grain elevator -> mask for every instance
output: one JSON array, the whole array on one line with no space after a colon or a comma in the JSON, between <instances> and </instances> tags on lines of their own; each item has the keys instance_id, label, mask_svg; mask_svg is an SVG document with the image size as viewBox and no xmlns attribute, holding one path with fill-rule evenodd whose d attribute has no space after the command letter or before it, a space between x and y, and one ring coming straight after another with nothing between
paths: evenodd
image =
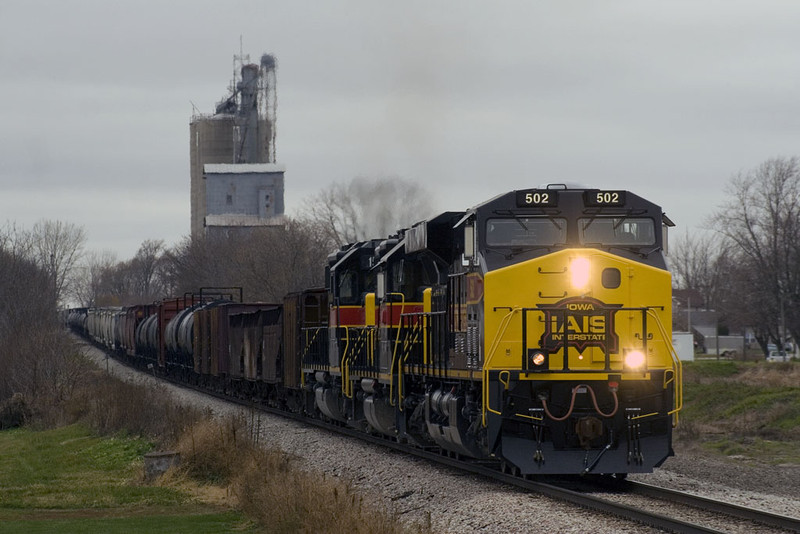
<instances>
[{"instance_id":1,"label":"grain elevator","mask_svg":"<svg viewBox=\"0 0 800 534\"><path fill-rule=\"evenodd\" d=\"M228 95L218 102L212 114L194 113L190 123L191 236L194 240L215 233L227 233L260 227L281 226L284 209L284 167L276 162L276 61L273 55L263 54L258 64L250 63L249 56L241 55L234 56L234 73Z\"/></svg>"}]
</instances>

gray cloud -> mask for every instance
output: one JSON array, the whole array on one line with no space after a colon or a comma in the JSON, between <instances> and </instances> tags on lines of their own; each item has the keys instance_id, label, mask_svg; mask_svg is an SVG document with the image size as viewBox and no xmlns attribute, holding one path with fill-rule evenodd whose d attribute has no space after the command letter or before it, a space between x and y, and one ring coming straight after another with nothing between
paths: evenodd
<instances>
[{"instance_id":1,"label":"gray cloud","mask_svg":"<svg viewBox=\"0 0 800 534\"><path fill-rule=\"evenodd\" d=\"M286 198L290 210L331 181L374 175L398 175L430 184L442 209L460 209L510 189L569 179L602 187L626 187L661 203L681 226L695 228L721 200L728 177L776 155L797 155L800 34L796 30L800 7L795 1L636 1L594 2L464 1L383 3L368 1L317 2L212 1L135 2L7 0L0 5L0 210L3 218L29 224L44 216L86 225L92 248L112 248L123 258L132 255L142 240L163 238L172 244L189 231L188 125L194 104L207 113L225 93L242 35L244 51L254 58L267 51L278 56L278 159L287 166Z\"/></svg>"}]
</instances>

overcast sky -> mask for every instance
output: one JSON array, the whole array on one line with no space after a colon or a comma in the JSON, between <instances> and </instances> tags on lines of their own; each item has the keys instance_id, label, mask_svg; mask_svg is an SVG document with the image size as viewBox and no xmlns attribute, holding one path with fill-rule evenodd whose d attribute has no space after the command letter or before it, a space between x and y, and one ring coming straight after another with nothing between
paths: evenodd
<instances>
[{"instance_id":1,"label":"overcast sky","mask_svg":"<svg viewBox=\"0 0 800 534\"><path fill-rule=\"evenodd\" d=\"M241 43L254 62L266 51L278 57L277 160L286 166L286 202L289 215L327 184L360 176L399 176L427 184L439 209L462 210L503 192L553 182L575 181L600 188L625 188L660 204L683 232L701 228L707 214L723 201L729 178L772 157L800 155L800 1L770 1L568 1L220 1L0 0L0 219L28 228L42 218L84 225L90 250L109 250L128 260L145 239L163 239L171 246L189 233L189 124L193 105L206 114L226 94Z\"/></svg>"}]
</instances>

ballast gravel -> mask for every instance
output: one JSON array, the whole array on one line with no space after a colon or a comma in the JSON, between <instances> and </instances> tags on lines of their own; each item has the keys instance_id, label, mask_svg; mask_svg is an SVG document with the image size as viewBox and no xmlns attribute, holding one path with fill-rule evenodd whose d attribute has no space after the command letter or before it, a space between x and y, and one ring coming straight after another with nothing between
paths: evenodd
<instances>
[{"instance_id":1,"label":"ballast gravel","mask_svg":"<svg viewBox=\"0 0 800 534\"><path fill-rule=\"evenodd\" d=\"M266 446L278 448L295 456L309 470L350 480L356 490L373 502L395 512L409 524L430 524L434 532L451 533L490 532L519 533L542 532L579 533L649 533L662 531L591 511L438 465L433 465L421 459L277 416L260 412L256 415L240 406L168 383L168 389L178 401L209 408L220 417L243 414L256 420L260 433L260 442ZM800 466L753 465L744 461L713 458L694 451L677 451L677 457L670 458L654 474L630 475L631 479L800 518ZM98 349L84 343L84 352L103 369L126 380L141 382L157 381L153 376L137 372L108 358Z\"/></svg>"}]
</instances>

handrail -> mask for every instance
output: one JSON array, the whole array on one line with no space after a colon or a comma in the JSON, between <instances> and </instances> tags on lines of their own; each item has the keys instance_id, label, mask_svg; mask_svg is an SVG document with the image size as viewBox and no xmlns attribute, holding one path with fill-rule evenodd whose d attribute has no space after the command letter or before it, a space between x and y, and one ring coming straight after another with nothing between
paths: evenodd
<instances>
[{"instance_id":1,"label":"handrail","mask_svg":"<svg viewBox=\"0 0 800 534\"><path fill-rule=\"evenodd\" d=\"M303 329L305 334L306 342L303 351L301 355L300 361L301 369L304 364L304 361L308 353L311 346L322 328L316 328L310 340L307 338L309 337L307 329ZM305 388L305 373L301 373L301 386Z\"/></svg>"},{"instance_id":2,"label":"handrail","mask_svg":"<svg viewBox=\"0 0 800 534\"><path fill-rule=\"evenodd\" d=\"M673 363L672 378L667 378L665 373L664 388L671 382L675 381L675 408L669 411L666 415L675 415L675 426L678 420L678 413L683 407L682 364L661 321L653 307L639 308L653 318L668 350ZM483 401L482 406L482 426L487 427L487 412L499 415L503 413L491 408L489 396L489 369L498 347L512 319L514 313L520 312L523 308L517 307L510 310L503 318L484 361L482 392Z\"/></svg>"},{"instance_id":3,"label":"handrail","mask_svg":"<svg viewBox=\"0 0 800 534\"><path fill-rule=\"evenodd\" d=\"M342 394L346 397L352 399L353 397L349 377L349 368L345 362L347 360L350 342L349 335L349 327L345 327L345 346L340 365L342 376Z\"/></svg>"},{"instance_id":4,"label":"handrail","mask_svg":"<svg viewBox=\"0 0 800 534\"><path fill-rule=\"evenodd\" d=\"M390 370L390 374L394 372L397 352L400 336L400 329L398 324L397 330L397 334L393 350L391 365ZM400 318L403 315L405 306L405 295L402 293L397 293L391 292L386 294L387 297L392 295L401 297L401 303ZM390 379L390 393L389 398L391 407L397 406L394 402L394 381ZM398 371L398 384L401 379ZM392 318L390 313L390 323ZM393 327L391 323L388 327ZM389 303L390 307L393 303Z\"/></svg>"},{"instance_id":5,"label":"handrail","mask_svg":"<svg viewBox=\"0 0 800 534\"><path fill-rule=\"evenodd\" d=\"M374 335L375 327L368 325L366 326L357 326L345 327L354 331L352 347L348 349L348 353L344 363L348 366L348 377L353 364L358 361L372 368L375 364L374 357ZM361 358L363 354L363 363Z\"/></svg>"},{"instance_id":6,"label":"handrail","mask_svg":"<svg viewBox=\"0 0 800 534\"><path fill-rule=\"evenodd\" d=\"M359 347L363 344L366 355L367 364L374 364L374 356L372 339L374 327L367 326L363 327L360 326L356 327L349 326L345 327L345 336L346 346L341 361L342 383L342 391L344 396L351 399L353 398L353 388L350 378L352 365L358 356ZM352 346L351 345L351 330L354 331Z\"/></svg>"},{"instance_id":7,"label":"handrail","mask_svg":"<svg viewBox=\"0 0 800 534\"><path fill-rule=\"evenodd\" d=\"M682 363L676 352L672 343L671 336L667 336L667 332L658 316L652 308L648 308L647 313L655 320L666 346L673 361L673 371L675 376L668 380L665 378L664 387L672 381L675 381L675 403L676 407L672 410L667 414L676 416L672 427L678 426L678 413L683 407L683 390L682 367Z\"/></svg>"},{"instance_id":8,"label":"handrail","mask_svg":"<svg viewBox=\"0 0 800 534\"><path fill-rule=\"evenodd\" d=\"M375 345L374 341L376 326L371 326L367 325L365 331L367 336L367 340L365 341L367 348L367 363L371 366L375 367Z\"/></svg>"},{"instance_id":9,"label":"handrail","mask_svg":"<svg viewBox=\"0 0 800 534\"><path fill-rule=\"evenodd\" d=\"M419 319L417 323L410 328L410 336L408 335L404 338L402 356L398 363L398 410L403 412L403 382L400 378L403 371L404 365L410 353L410 349L419 338L421 331L424 337L425 329L425 325L420 325ZM418 314L401 314L401 327L403 324L403 318L413 317ZM420 318L424 324L426 321L426 314L422 313ZM398 335L400 329L398 327Z\"/></svg>"},{"instance_id":10,"label":"handrail","mask_svg":"<svg viewBox=\"0 0 800 534\"><path fill-rule=\"evenodd\" d=\"M422 356L422 361L416 364L427 368L434 365L432 352L435 349L427 344L431 342L429 338L437 333L433 330L435 317L445 317L446 311L431 311L429 312L415 312L403 313L401 319L417 318L417 323L412 327L403 327L407 330L421 329L423 336L422 341L423 345Z\"/></svg>"},{"instance_id":11,"label":"handrail","mask_svg":"<svg viewBox=\"0 0 800 534\"><path fill-rule=\"evenodd\" d=\"M517 307L510 310L503 318L493 341L490 349L484 361L483 369L482 400L482 426L487 427L487 421L486 412L488 411L497 415L502 415L502 413L492 409L489 405L489 368L500 342L508 327L514 314L520 311L522 308Z\"/></svg>"}]
</instances>

